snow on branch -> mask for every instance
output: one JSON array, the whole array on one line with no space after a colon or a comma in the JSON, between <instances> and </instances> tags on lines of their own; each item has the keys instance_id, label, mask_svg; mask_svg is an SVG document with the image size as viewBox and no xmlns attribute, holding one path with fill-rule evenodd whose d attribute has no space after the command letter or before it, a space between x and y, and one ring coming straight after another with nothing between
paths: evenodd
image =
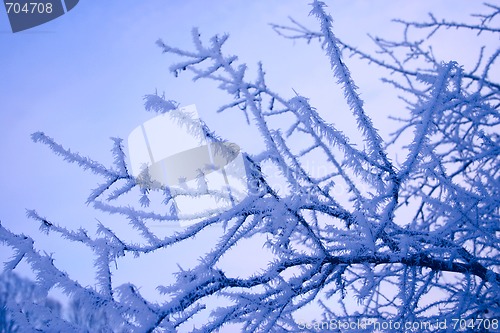
<instances>
[{"instance_id":1,"label":"snow on branch","mask_svg":"<svg viewBox=\"0 0 500 333\"><path fill-rule=\"evenodd\" d=\"M332 30L332 20L331 16L325 13L324 8L326 6L323 2L315 0L313 4L313 10L310 12L317 17L320 22L321 31L324 39L325 50L330 59L330 63L333 70L334 75L337 79L339 84L342 84L347 102L356 118L359 128L366 137L367 144L370 148L369 154L373 160L377 161L381 160L381 163L388 168L390 168L390 163L387 158L386 154L382 147L382 140L374 127L371 119L366 114L363 107L363 102L360 98L357 92L357 88L352 79L349 70L342 60L341 52L338 46L337 40Z\"/></svg>"},{"instance_id":2,"label":"snow on branch","mask_svg":"<svg viewBox=\"0 0 500 333\"><path fill-rule=\"evenodd\" d=\"M220 103L220 118L227 112L237 112L258 130L262 150L252 155L242 151L248 193L225 210L208 209L181 217L189 226L180 229L175 199L198 199L201 191L220 201L220 191L209 191L206 179L198 179L198 189L143 186L152 182L147 173L139 180L129 174L121 139L113 138L113 167L108 167L63 147L41 132L33 133L32 140L46 144L59 156L105 179L89 196L87 204L115 221L125 221L140 237L126 237L105 220L98 221L96 236L81 228L73 230L40 215L36 210L27 210L28 217L38 223L43 233L54 233L71 242L81 243L94 253L96 287L84 287L57 266L52 256L39 254L31 237L14 234L0 225L0 241L15 251L4 269L11 272L24 260L31 266L45 295L55 286L79 300L83 309L106 312L106 331L134 331L141 332L178 331L211 332L231 324L246 332L303 331L301 316L314 306L320 313L313 320L333 321L408 322L465 319L495 322L500 315L500 210L500 113L499 85L494 79L499 49L481 48L476 68L466 69L456 62L441 61L425 45L443 28L470 29L498 34L498 29L490 26L500 10L495 5L486 5L493 12L479 16L481 23L473 26L432 17L430 24L400 21L405 29L402 42L372 37L380 52L373 56L337 39L324 2L313 1L311 14L319 21L319 32L314 32L292 19L292 28L273 24L273 29L288 39L319 39L366 145L366 150L353 145L347 134L327 122L306 96L284 96L267 86L263 64L258 64L254 80L249 78L250 67L224 51L228 34L203 40L197 28L192 30L193 50L185 50L157 41L163 52L181 58L169 68L175 77L185 72L195 80L210 80L229 96ZM347 65L342 59L343 50L385 69L392 75L387 93L401 94L409 109L393 116L398 126L391 140L385 143L365 109ZM139 286L128 282L118 285L113 274L118 262L128 255L135 257L160 250L169 252L160 264L177 272L156 288L164 301L145 299ZM179 126L197 138L217 142L226 142L199 119L180 112L178 103L156 93L144 96L145 110L170 115ZM201 240L213 242L205 253L196 253L199 261L177 267L170 256L175 246ZM262 265L247 274L230 269L227 260L234 254L245 264L248 256ZM423 40L410 40L410 29L432 30ZM316 158L329 170L320 174L307 163ZM404 156L401 162L390 151L397 143ZM57 322L61 331L74 328L63 320ZM404 143L403 137L411 138L410 144ZM11 306L19 314L22 307ZM438 331L421 328L420 332Z\"/></svg>"}]
</instances>

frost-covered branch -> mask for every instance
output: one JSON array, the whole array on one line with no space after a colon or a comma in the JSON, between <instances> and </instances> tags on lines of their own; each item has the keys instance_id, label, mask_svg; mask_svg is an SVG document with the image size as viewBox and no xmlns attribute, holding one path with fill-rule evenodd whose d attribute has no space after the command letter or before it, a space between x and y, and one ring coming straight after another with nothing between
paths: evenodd
<instances>
[{"instance_id":1,"label":"frost-covered branch","mask_svg":"<svg viewBox=\"0 0 500 333\"><path fill-rule=\"evenodd\" d=\"M30 210L27 215L41 225L41 230L87 246L94 252L97 287L83 287L56 266L50 255L41 255L29 237L12 233L0 225L0 241L14 249L14 255L4 268L12 271L25 259L34 270L45 293L57 285L86 308L104 310L110 330L148 332L189 330L197 332L213 331L233 323L246 332L300 331L303 327L299 316L317 305L322 315L314 320L426 321L462 318L469 320L491 320L500 316L500 143L499 84L492 77L500 51L482 48L475 68L467 69L455 61L438 60L427 44L443 28L469 29L495 34L500 31L492 26L499 8L488 4L492 13L479 16L481 23L474 25L433 18L430 23L398 21L404 28L403 40L395 42L372 37L380 52L375 56L346 44L336 37L325 3L314 0L311 13L320 21L317 33L292 19L293 26L273 25L273 30L290 39L320 40L331 66L332 75L345 95L346 103L367 146L363 150L350 142L349 135L322 119L323 111L303 95L284 96L267 86L263 65L258 63L255 79L249 79L249 67L224 51L228 35L211 37L206 43L197 29L192 32L193 50L183 50L160 40L156 42L165 54L181 58L169 68L174 75L191 74L193 79L214 81L230 97L220 103L219 113L237 112L259 131L263 149L254 155L242 153L249 191L245 198L223 211L211 209L184 217L192 225L165 234L157 232L153 225L170 226L180 221L172 204L178 197L196 198L202 192L217 198L218 193L199 180L200 189L155 187L147 173L135 178L129 173L120 139L113 139L114 166L108 167L68 150L41 132L33 134L34 141L47 144L55 153L105 179L88 197L88 205L131 226L142 238L130 240L99 220L96 236L81 228L73 231ZM138 287L128 282L117 286L111 266L127 255L137 256L169 248L209 234L211 226L220 232L209 250L191 267L178 268L174 282L157 286L165 300L161 303L143 298ZM408 104L408 113L393 115L399 125L391 140L385 143L365 109L342 52L348 52L388 70L394 77L386 80ZM180 112L178 103L158 94L145 95L145 110L168 115L196 138L225 142L203 122ZM259 270L246 276L228 271L223 258L245 246L246 241L262 242L270 257ZM398 164L389 152L389 145L400 145L405 157ZM328 169L320 174L307 165L313 159ZM414 29L429 31L423 40L409 38ZM163 196L159 208L151 203L157 195ZM404 135L412 139L410 144L401 144Z\"/></svg>"}]
</instances>

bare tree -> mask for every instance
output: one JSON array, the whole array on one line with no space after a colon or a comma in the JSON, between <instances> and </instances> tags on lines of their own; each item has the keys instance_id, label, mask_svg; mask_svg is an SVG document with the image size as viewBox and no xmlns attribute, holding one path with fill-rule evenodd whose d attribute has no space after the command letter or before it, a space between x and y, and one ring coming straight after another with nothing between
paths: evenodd
<instances>
[{"instance_id":1,"label":"bare tree","mask_svg":"<svg viewBox=\"0 0 500 333\"><path fill-rule=\"evenodd\" d=\"M259 65L255 81L246 78L246 66L221 50L228 36L215 36L205 45L197 29L193 31L194 50L186 51L158 41L163 52L182 57L170 70L176 76L187 70L195 78L213 80L232 97L219 111L238 110L258 129L265 147L259 154L244 155L250 190L245 199L222 213L207 213L192 226L165 237L156 236L150 224L175 222L177 215L166 209L162 212L114 204L114 200L138 186L142 192L141 205L148 206L150 192L161 191L167 204L182 196L196 196L201 189L177 191L149 186L147 182L139 182L127 170L121 140L114 139L115 166L109 167L69 151L41 132L33 134L33 140L46 144L56 153L105 178L105 182L90 194L88 201L95 209L124 217L145 238L142 243L128 242L103 225L99 226L100 237L92 237L84 230L68 230L29 210L29 216L40 222L43 229L88 246L95 252L98 288L83 287L59 270L48 257L35 250L29 237L14 234L1 227L0 239L17 252L6 268L13 270L23 257L31 264L45 291L57 285L81 300L80 306L105 312L110 327L119 331L216 331L228 324L239 324L244 332L326 331L345 332L400 331L430 332L463 330L497 332L500 313L500 263L499 250L500 220L500 186L499 85L490 76L500 49L482 47L476 66L467 70L454 61L444 62L435 58L429 46L438 29L469 29L484 34L498 34L500 30L492 25L500 12L499 6L487 5L490 14L476 15L479 23L470 24L439 20L432 16L424 23L400 21L404 29L404 39L398 43L374 37L380 52L374 55L368 54L339 40L333 32L331 19L321 1L313 1L311 14L319 20L319 31L315 32L292 20L292 26L272 25L277 32L289 38L311 40L318 39L330 62L333 78L338 82L364 143L362 148L351 143L347 134L322 119L321 114L304 96L283 97L267 86L263 66ZM175 284L157 287L168 299L160 304L143 298L134 284L114 286L111 267L114 261L128 253L137 255L163 249L205 233L213 225L223 226L222 235L194 267L178 270ZM394 117L400 124L391 141L385 143L366 112L348 68L342 59L344 51L391 71L391 79L386 79L407 102L409 113ZM248 277L232 276L220 267L221 258L244 240L265 237L274 256L265 269ZM156 94L145 96L147 110L169 114L177 109L177 103ZM396 163L388 148L399 143L404 134L412 137L402 162ZM322 317L306 322L296 315L312 304L320 304ZM331 172L318 176L304 166L311 157L331 167ZM209 310L205 304L219 299L225 300L209 314L211 318L193 328L193 320ZM214 142L224 142L201 122L202 136ZM348 188L349 202L335 196L335 186ZM413 40L409 37L414 29L429 33L424 39ZM277 170L282 183L279 191L268 169Z\"/></svg>"}]
</instances>

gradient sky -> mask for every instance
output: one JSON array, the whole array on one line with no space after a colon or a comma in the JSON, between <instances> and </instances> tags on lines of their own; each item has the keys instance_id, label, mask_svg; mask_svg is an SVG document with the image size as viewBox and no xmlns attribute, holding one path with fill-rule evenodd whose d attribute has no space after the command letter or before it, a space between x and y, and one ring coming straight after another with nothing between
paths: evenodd
<instances>
[{"instance_id":1,"label":"gradient sky","mask_svg":"<svg viewBox=\"0 0 500 333\"><path fill-rule=\"evenodd\" d=\"M94 1L81 0L73 10L59 18L41 26L15 34L11 33L4 7L0 8L0 138L0 222L13 231L27 233L35 239L37 248L54 254L57 264L85 285L93 285L92 260L81 246L39 234L37 224L25 217L25 208L34 209L54 222L73 228L82 226L92 231L98 217L104 223L119 223L97 213L84 205L88 192L101 180L72 165L68 165L44 146L32 143L29 136L36 131L43 131L65 146L109 165L112 161L110 136L126 138L132 129L154 116L144 111L142 97L157 90L183 105L196 104L201 117L221 135L239 144L246 151L252 151L252 130L248 128L241 114L215 114L216 108L230 100L210 82L192 83L188 74L175 78L167 71L174 58L163 54L154 42L159 38L172 45L191 50L190 28L198 27L206 40L216 33L231 33L226 52L237 55L253 69L258 60L262 60L268 76L268 84L288 98L293 96L293 89L308 97L326 119L339 124L349 133L352 125L332 110L338 106L345 111L345 106L328 70L328 61L316 43L295 42L281 38L272 31L268 23L286 24L288 15L316 30L315 20L308 16L308 1L263 0L253 1L230 0L216 1L149 0L145 1L121 0ZM479 1L435 0L410 1L392 0L326 1L333 17L336 35L349 43L369 50L373 49L367 34L398 38L401 31L396 24L389 21L393 18L424 19L431 10L438 17L449 17L458 20L468 17L469 13L483 11ZM377 81L381 72L374 67L367 67L355 59L346 59L368 109L385 138L390 126L386 119L388 114L395 114L403 107L394 94ZM144 294L153 295L158 269L152 268L165 259L159 255L145 261L139 267L123 262L124 272L141 284ZM449 40L443 37L440 44L443 60L463 60L468 66L475 56L468 40ZM252 271L251 263L234 260L233 272ZM5 260L11 253L8 248L0 246L0 260ZM30 275L24 267L23 274Z\"/></svg>"}]
</instances>

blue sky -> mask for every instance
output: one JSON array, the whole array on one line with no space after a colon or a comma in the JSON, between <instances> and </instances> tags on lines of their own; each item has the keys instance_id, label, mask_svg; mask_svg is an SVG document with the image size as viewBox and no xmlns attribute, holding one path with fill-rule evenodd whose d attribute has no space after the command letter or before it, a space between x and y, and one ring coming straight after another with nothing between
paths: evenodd
<instances>
[{"instance_id":1,"label":"blue sky","mask_svg":"<svg viewBox=\"0 0 500 333\"><path fill-rule=\"evenodd\" d=\"M142 97L157 90L184 105L196 104L201 117L221 135L239 144L247 151L252 151L252 133L241 115L229 114L215 115L215 109L229 100L210 82L192 83L188 74L175 79L167 70L174 59L161 53L155 42L159 37L171 45L191 49L190 30L197 26L206 39L217 33L231 33L227 53L236 54L254 70L257 61L262 60L268 76L268 83L290 98L295 90L310 98L329 121L339 123L349 132L350 124L329 111L343 102L328 70L328 63L317 44L285 40L274 33L267 23L286 23L289 15L315 29L315 20L308 16L308 1L240 1L120 0L98 1L82 0L72 11L51 22L24 32L12 34L3 7L0 11L0 71L2 82L0 86L0 155L0 221L13 231L32 234L39 249L55 253L56 263L87 284L92 284L92 260L87 260L88 252L76 245L39 234L37 224L25 217L25 208L34 209L55 222L71 227L83 226L91 230L97 219L104 218L84 205L88 193L100 180L53 155L46 147L31 142L29 134L41 130L64 145L107 164L111 163L111 136L126 138L134 128L154 116L144 111ZM480 1L444 1L356 0L352 1L326 1L335 22L335 33L341 38L363 48L372 48L367 33L390 37L399 36L400 29L389 21L393 18L423 19L430 10L440 17L445 16L459 20L471 12L481 11ZM383 129L389 128L386 116L402 106L394 96L387 96L378 80L380 73L375 67L367 67L355 59L348 59L355 80L376 124ZM473 58L464 42L442 39L443 57L462 57L466 62ZM164 260L154 256L142 264L142 268L123 265L134 278L141 279L139 272L150 269L155 260ZM234 271L252 270L251 264L243 267L240 260L234 259ZM153 277L142 288L147 293L153 293ZM7 248L1 247L0 259L4 260L10 253Z\"/></svg>"}]
</instances>

